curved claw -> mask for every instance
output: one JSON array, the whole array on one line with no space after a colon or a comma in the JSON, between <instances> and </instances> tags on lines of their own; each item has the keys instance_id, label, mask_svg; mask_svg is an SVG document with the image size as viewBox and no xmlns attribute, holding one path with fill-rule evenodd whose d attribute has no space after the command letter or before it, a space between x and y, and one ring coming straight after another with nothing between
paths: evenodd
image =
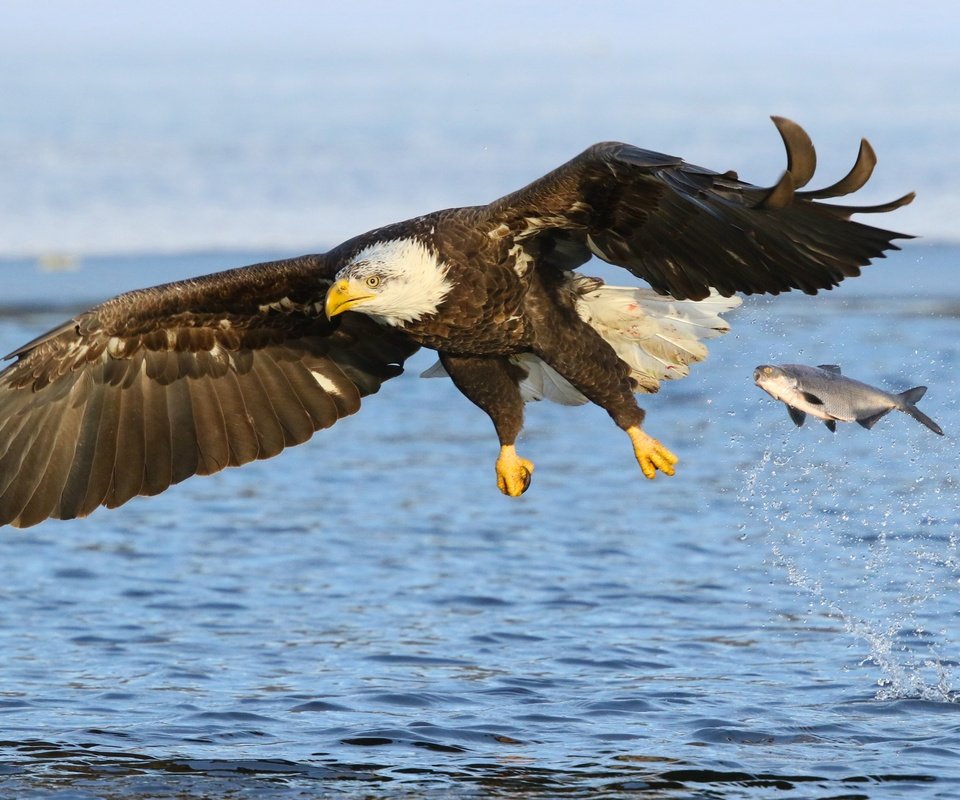
<instances>
[{"instance_id":1,"label":"curved claw","mask_svg":"<svg viewBox=\"0 0 960 800\"><path fill-rule=\"evenodd\" d=\"M841 196L854 193L864 186L871 176L877 162L876 154L869 142L864 138L861 142L857 158L852 168L845 176L835 183L822 189L797 193L799 197L810 199L823 199Z\"/></svg>"},{"instance_id":2,"label":"curved claw","mask_svg":"<svg viewBox=\"0 0 960 800\"><path fill-rule=\"evenodd\" d=\"M674 466L679 460L677 456L655 439L646 434L637 425L626 430L633 444L635 456L645 477L653 480L658 469L665 475L671 476L675 474Z\"/></svg>"},{"instance_id":3,"label":"curved claw","mask_svg":"<svg viewBox=\"0 0 960 800\"><path fill-rule=\"evenodd\" d=\"M530 484L534 467L533 463L517 455L513 445L503 445L496 463L497 481L498 487L503 494L513 497L518 497L526 491Z\"/></svg>"},{"instance_id":4,"label":"curved claw","mask_svg":"<svg viewBox=\"0 0 960 800\"><path fill-rule=\"evenodd\" d=\"M775 185L769 188L741 187L745 196L750 198L756 203L756 207L773 210L785 209L797 200L808 202L852 194L864 186L871 176L877 161L876 153L866 139L862 139L855 164L845 176L833 184L818 190L796 191L807 184L812 177L816 167L816 155L810 138L802 128L792 121L783 117L773 116L772 119L780 134L787 152L787 169ZM870 206L847 206L816 203L817 207L822 212L846 219L856 213L884 213L908 204L915 198L912 192L891 202ZM912 238L897 234L895 238Z\"/></svg>"},{"instance_id":5,"label":"curved claw","mask_svg":"<svg viewBox=\"0 0 960 800\"><path fill-rule=\"evenodd\" d=\"M811 139L804 129L794 122L784 117L772 116L772 120L780 134L787 152L787 170L792 177L794 188L805 186L813 176L816 168L816 153Z\"/></svg>"},{"instance_id":6,"label":"curved claw","mask_svg":"<svg viewBox=\"0 0 960 800\"><path fill-rule=\"evenodd\" d=\"M868 206L832 206L827 204L823 204L822 208L833 209L840 209L847 216L857 213L883 213L888 212L909 204L915 199L915 192L911 192L903 196L887 203ZM898 238L915 238L908 235L898 234Z\"/></svg>"},{"instance_id":7,"label":"curved claw","mask_svg":"<svg viewBox=\"0 0 960 800\"><path fill-rule=\"evenodd\" d=\"M795 195L795 183L790 171L786 170L783 174L779 181L768 192L759 205L761 208L778 209L785 208L791 204Z\"/></svg>"}]
</instances>

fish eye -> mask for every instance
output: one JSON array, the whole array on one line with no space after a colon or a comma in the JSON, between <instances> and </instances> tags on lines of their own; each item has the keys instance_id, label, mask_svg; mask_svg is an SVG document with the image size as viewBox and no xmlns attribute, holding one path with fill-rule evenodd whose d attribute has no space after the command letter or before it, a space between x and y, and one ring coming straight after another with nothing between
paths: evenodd
<instances>
[{"instance_id":1,"label":"fish eye","mask_svg":"<svg viewBox=\"0 0 960 800\"><path fill-rule=\"evenodd\" d=\"M371 275L365 279L365 283L368 288L375 289L379 287L382 281L381 277L377 275Z\"/></svg>"}]
</instances>

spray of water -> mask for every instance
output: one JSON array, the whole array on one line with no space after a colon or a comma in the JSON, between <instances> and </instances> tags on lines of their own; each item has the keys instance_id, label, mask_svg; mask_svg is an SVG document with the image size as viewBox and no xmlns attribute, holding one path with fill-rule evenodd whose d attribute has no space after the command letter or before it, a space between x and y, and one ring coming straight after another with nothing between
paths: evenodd
<instances>
[{"instance_id":1,"label":"spray of water","mask_svg":"<svg viewBox=\"0 0 960 800\"><path fill-rule=\"evenodd\" d=\"M947 655L957 649L947 625L955 619L960 570L960 532L954 522L936 516L933 510L944 507L939 489L924 478L889 480L890 486L882 485L888 476L879 476L875 485L863 486L844 465L822 462L785 441L778 454L768 448L747 473L737 498L750 514L751 526L766 533L773 563L783 570L790 584L813 599L813 607L839 621L849 635L870 648L862 663L872 663L880 670L877 699L917 698L937 702L956 702L959 696L954 686L958 664Z\"/></svg>"}]
</instances>

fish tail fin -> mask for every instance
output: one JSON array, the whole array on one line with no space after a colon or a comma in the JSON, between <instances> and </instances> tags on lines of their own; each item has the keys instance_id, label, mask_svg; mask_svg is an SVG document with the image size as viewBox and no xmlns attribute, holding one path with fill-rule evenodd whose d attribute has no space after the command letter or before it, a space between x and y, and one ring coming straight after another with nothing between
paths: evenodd
<instances>
[{"instance_id":1,"label":"fish tail fin","mask_svg":"<svg viewBox=\"0 0 960 800\"><path fill-rule=\"evenodd\" d=\"M906 404L913 405L917 403L924 395L927 389L927 386L918 386L907 390L897 395L898 398Z\"/></svg>"},{"instance_id":2,"label":"fish tail fin","mask_svg":"<svg viewBox=\"0 0 960 800\"><path fill-rule=\"evenodd\" d=\"M897 397L903 402L902 410L927 427L935 433L939 435L944 435L942 428L934 421L916 407L915 403L921 399L926 391L926 387L922 386L918 386L900 393Z\"/></svg>"}]
</instances>

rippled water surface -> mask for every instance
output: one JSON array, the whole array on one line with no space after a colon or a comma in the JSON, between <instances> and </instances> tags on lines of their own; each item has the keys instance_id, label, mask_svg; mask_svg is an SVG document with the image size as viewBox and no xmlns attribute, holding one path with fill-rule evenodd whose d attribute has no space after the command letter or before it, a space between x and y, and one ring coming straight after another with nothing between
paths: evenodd
<instances>
[{"instance_id":1,"label":"rippled water surface","mask_svg":"<svg viewBox=\"0 0 960 800\"><path fill-rule=\"evenodd\" d=\"M419 357L356 416L272 461L189 482L163 495L80 521L5 531L0 539L0 795L14 797L366 797L461 796L943 797L960 795L958 673L960 570L957 454L960 291L945 291L960 250L913 246L842 289L816 298L748 299L707 363L648 401L648 428L681 454L678 477L643 481L625 438L598 409L531 406L521 450L538 464L531 492L516 501L502 498L494 486L495 439L486 419L443 381L415 377L431 360ZM870 431L848 424L832 435L819 423L795 430L784 410L751 384L754 365L777 361L836 362L857 377L892 388L928 384L922 407L948 431L942 439L896 411ZM0 344L6 351L62 319L70 309L49 307L52 294L28 264L10 264L22 274L18 298L0 317ZM125 262L93 261L79 265L87 293L132 279ZM214 268L196 260L167 258L155 275Z\"/></svg>"}]
</instances>

